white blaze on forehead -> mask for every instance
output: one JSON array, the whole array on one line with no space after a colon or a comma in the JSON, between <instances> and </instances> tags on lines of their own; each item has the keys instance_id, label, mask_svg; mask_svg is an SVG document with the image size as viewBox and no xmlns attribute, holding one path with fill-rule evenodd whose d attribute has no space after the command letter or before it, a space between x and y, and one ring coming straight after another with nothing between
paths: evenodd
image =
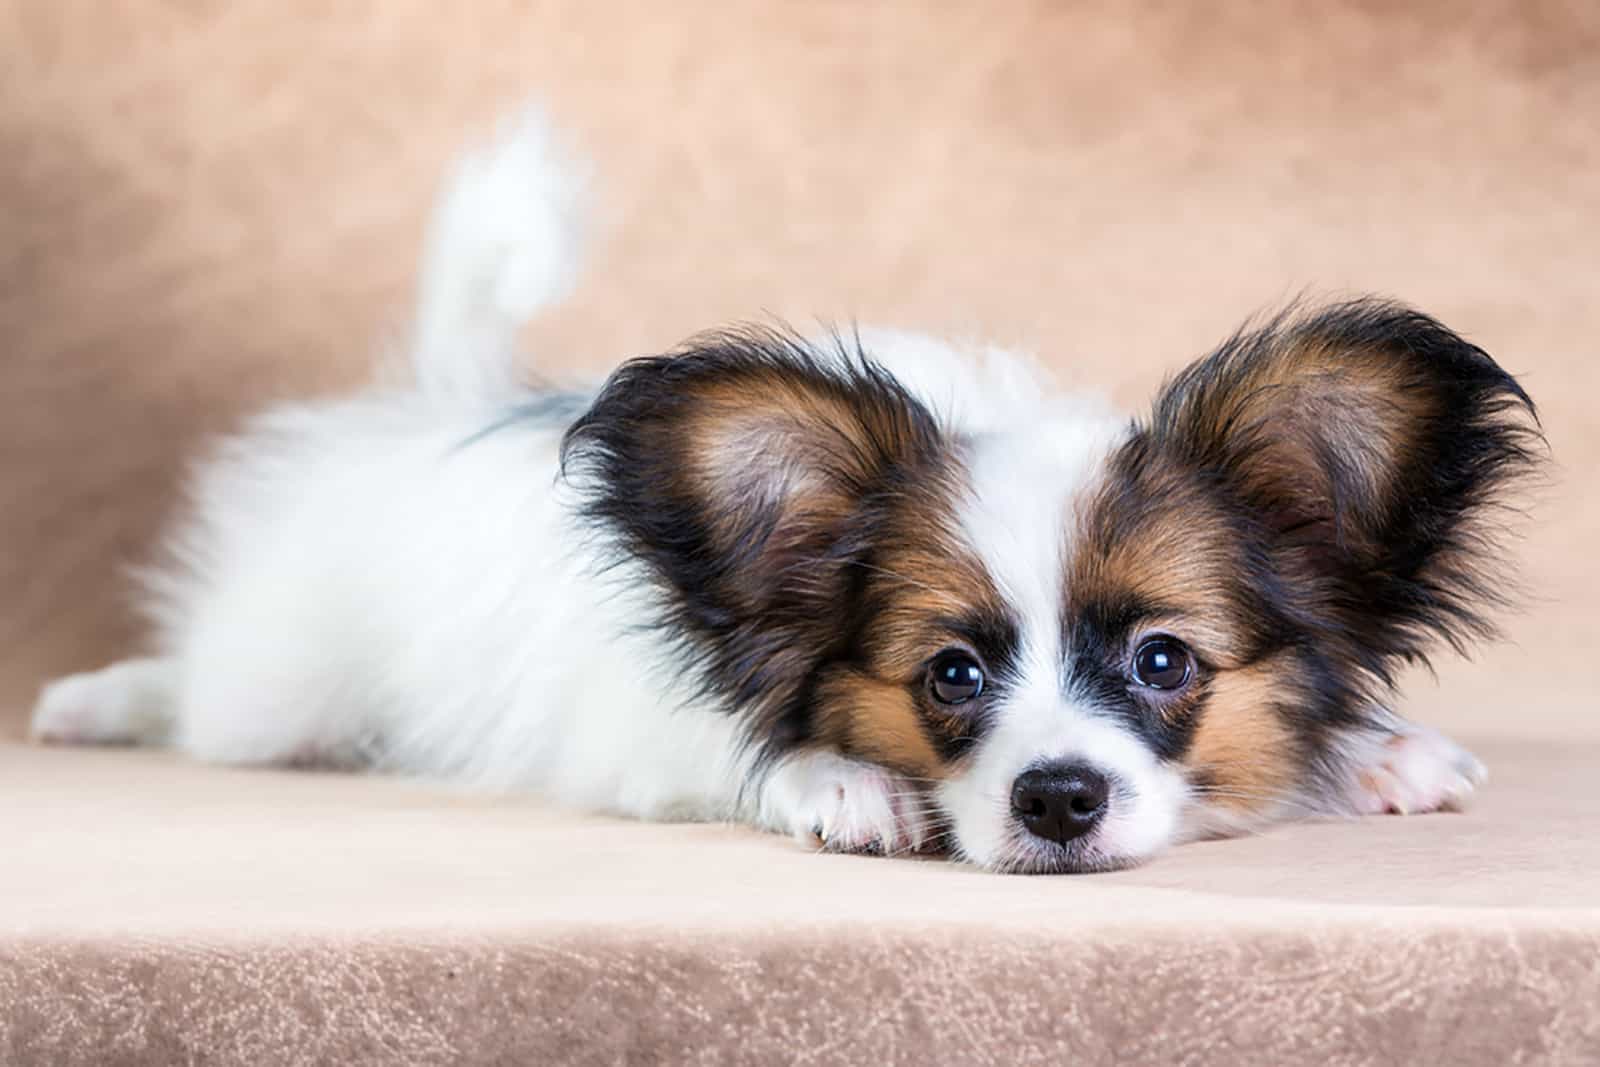
<instances>
[{"instance_id":1,"label":"white blaze on forehead","mask_svg":"<svg viewBox=\"0 0 1600 1067\"><path fill-rule=\"evenodd\" d=\"M961 512L962 531L1008 605L1019 631L1018 659L992 723L967 768L941 785L940 800L953 819L957 843L968 859L1001 866L1017 857L1018 841L1026 837L1016 825L1008 802L1014 778L1030 766L1055 762L1085 762L1111 777L1119 785L1109 814L1094 836L1093 851L1110 860L1139 858L1159 848L1172 837L1182 803L1183 784L1172 770L1161 765L1147 745L1122 725L1072 701L1066 696L1064 629L1065 574L1076 530L1074 511L1077 499L1098 484L1108 453L1126 432L1125 424L1108 418L1083 418L975 437L969 463L971 490Z\"/></svg>"},{"instance_id":2,"label":"white blaze on forehead","mask_svg":"<svg viewBox=\"0 0 1600 1067\"><path fill-rule=\"evenodd\" d=\"M1122 433L1122 423L1105 417L1053 422L975 437L970 460L970 494L961 513L962 531L1016 616L1021 642L1019 672L1029 682L1060 682L1062 597L1075 500L1096 481L1110 447Z\"/></svg>"}]
</instances>

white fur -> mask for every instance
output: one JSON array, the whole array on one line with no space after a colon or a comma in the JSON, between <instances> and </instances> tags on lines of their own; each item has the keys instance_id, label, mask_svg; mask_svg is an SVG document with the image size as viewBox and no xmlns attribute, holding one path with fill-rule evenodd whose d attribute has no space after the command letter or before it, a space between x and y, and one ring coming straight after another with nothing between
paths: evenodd
<instances>
[{"instance_id":1,"label":"white fur","mask_svg":"<svg viewBox=\"0 0 1600 1067\"><path fill-rule=\"evenodd\" d=\"M516 384L515 361L517 333L538 311L565 296L575 283L581 258L586 183L581 165L562 152L541 111L531 108L506 123L493 143L462 157L440 195L427 236L409 356L420 389L433 397L462 396L502 402Z\"/></svg>"}]
</instances>

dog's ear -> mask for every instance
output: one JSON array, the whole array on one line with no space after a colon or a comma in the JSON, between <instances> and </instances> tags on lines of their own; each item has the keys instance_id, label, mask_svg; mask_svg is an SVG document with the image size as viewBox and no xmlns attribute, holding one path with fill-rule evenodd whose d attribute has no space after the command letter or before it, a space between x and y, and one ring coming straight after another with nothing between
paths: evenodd
<instances>
[{"instance_id":1,"label":"dog's ear","mask_svg":"<svg viewBox=\"0 0 1600 1067\"><path fill-rule=\"evenodd\" d=\"M1480 349L1424 314L1387 302L1360 299L1307 314L1287 313L1259 328L1241 332L1173 379L1158 396L1144 442L1205 478L1253 523L1267 546L1275 573L1292 605L1323 637L1348 639L1350 652L1385 683L1398 662L1423 659L1431 639L1442 637L1459 648L1465 639L1492 631L1482 609L1505 598L1488 573L1501 490L1535 463L1541 441L1533 403L1520 385Z\"/></svg>"},{"instance_id":2,"label":"dog's ear","mask_svg":"<svg viewBox=\"0 0 1600 1067\"><path fill-rule=\"evenodd\" d=\"M873 498L940 457L942 434L931 414L883 370L842 341L821 350L785 333L752 328L700 337L675 354L633 360L612 375L587 413L568 431L563 448L563 467L583 492L587 515L616 537L625 556L645 561L671 595L663 598L670 624L706 641L723 660L718 684L731 686L743 702L802 670L798 659L839 636L839 614L862 543L861 517Z\"/></svg>"}]
</instances>

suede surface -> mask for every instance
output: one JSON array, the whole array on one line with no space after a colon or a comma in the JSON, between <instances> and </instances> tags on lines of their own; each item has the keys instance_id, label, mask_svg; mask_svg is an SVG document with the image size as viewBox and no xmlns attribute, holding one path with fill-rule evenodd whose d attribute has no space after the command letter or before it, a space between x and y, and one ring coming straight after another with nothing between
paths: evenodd
<instances>
[{"instance_id":1,"label":"suede surface","mask_svg":"<svg viewBox=\"0 0 1600 1067\"><path fill-rule=\"evenodd\" d=\"M0 1063L774 1062L1594 1062L1600 1059L1600 717L1590 665L1600 629L1600 418L1594 413L1600 330L1600 8L1588 3L1201 5L1024 2L987 5L861 4L363 3L0 0L0 739ZM138 647L127 582L176 506L184 464L254 407L355 386L404 325L427 201L447 162L470 137L534 96L595 170L595 244L577 293L528 330L529 367L553 377L590 376L710 325L756 315L904 326L1020 346L1135 412L1161 380L1256 312L1296 297L1375 291L1419 305L1482 345L1521 378L1540 405L1554 460L1515 545L1524 610L1505 619L1509 640L1408 679L1402 710L1472 742L1491 768L1490 785L1469 814L1284 828L1253 839L1188 846L1140 870L1078 879L1003 879L943 864L826 857L735 828L638 826L399 782L191 767L161 753L47 751L20 744L28 706L44 677L94 666Z\"/></svg>"}]
</instances>

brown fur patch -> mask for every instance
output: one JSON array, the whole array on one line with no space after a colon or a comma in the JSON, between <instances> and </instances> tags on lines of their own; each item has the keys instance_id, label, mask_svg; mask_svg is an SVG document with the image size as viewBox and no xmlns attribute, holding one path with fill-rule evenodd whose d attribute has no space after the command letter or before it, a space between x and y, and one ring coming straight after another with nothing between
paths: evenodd
<instances>
[{"instance_id":1,"label":"brown fur patch","mask_svg":"<svg viewBox=\"0 0 1600 1067\"><path fill-rule=\"evenodd\" d=\"M945 768L925 729L917 698L907 685L879 680L857 670L840 670L818 687L817 700L819 738L857 757L872 761L912 776L940 777Z\"/></svg>"},{"instance_id":2,"label":"brown fur patch","mask_svg":"<svg viewBox=\"0 0 1600 1067\"><path fill-rule=\"evenodd\" d=\"M941 652L957 648L974 654L991 675L1000 668L1009 623L1006 605L985 566L949 525L959 499L969 486L957 452L943 466L901 489L876 526L877 553L862 569L868 624L861 641L865 673L859 674L859 697L843 704L857 720L850 736L875 758L894 766L915 766L918 774L937 776L953 763L980 721L983 701L950 709L933 701L926 687L928 662Z\"/></svg>"},{"instance_id":3,"label":"brown fur patch","mask_svg":"<svg viewBox=\"0 0 1600 1067\"><path fill-rule=\"evenodd\" d=\"M1367 497L1378 499L1389 491L1401 462L1413 444L1420 421L1431 415L1428 393L1406 389L1393 361L1373 359L1370 353L1337 353L1319 342L1289 346L1277 361L1266 361L1241 384L1237 405L1225 405L1222 414L1240 426L1255 427L1259 437L1253 455L1241 465L1248 488L1265 497L1294 500L1294 516L1332 516L1339 506L1332 472L1337 470ZM1345 523L1336 530L1340 537L1358 537L1371 533Z\"/></svg>"},{"instance_id":4,"label":"brown fur patch","mask_svg":"<svg viewBox=\"0 0 1600 1067\"><path fill-rule=\"evenodd\" d=\"M770 549L780 553L809 532L841 522L860 502L861 492L895 465L913 461L929 447L921 426L894 398L886 403L817 375L797 375L791 367L757 365L699 383L680 432L686 478L694 493L712 505L707 512L715 530L729 543L748 534L750 514L770 514Z\"/></svg>"},{"instance_id":5,"label":"brown fur patch","mask_svg":"<svg viewBox=\"0 0 1600 1067\"><path fill-rule=\"evenodd\" d=\"M1250 667L1218 673L1213 679L1184 762L1197 782L1200 794L1216 806L1246 812L1267 807L1296 782L1300 745L1279 709L1285 700L1285 688L1292 685L1285 673L1293 668L1293 656L1282 654Z\"/></svg>"},{"instance_id":6,"label":"brown fur patch","mask_svg":"<svg viewBox=\"0 0 1600 1067\"><path fill-rule=\"evenodd\" d=\"M949 622L1005 616L1006 605L982 561L946 525L943 518L950 514L960 478L959 470L947 469L939 479L922 483L902 501L885 523L880 539L881 549L868 576L878 608L870 641L873 667L885 676L909 679L930 655L962 641Z\"/></svg>"},{"instance_id":7,"label":"brown fur patch","mask_svg":"<svg viewBox=\"0 0 1600 1067\"><path fill-rule=\"evenodd\" d=\"M1103 612L1129 611L1138 616L1139 630L1167 632L1183 640L1209 663L1222 668L1239 666L1248 652L1240 610L1234 595L1236 577L1240 572L1239 543L1226 512L1189 479L1160 468L1146 468L1114 456L1103 485L1081 501L1076 517L1078 532L1065 580L1070 617L1097 607Z\"/></svg>"},{"instance_id":8,"label":"brown fur patch","mask_svg":"<svg viewBox=\"0 0 1600 1067\"><path fill-rule=\"evenodd\" d=\"M1233 491L1255 504L1276 530L1295 531L1304 541L1337 541L1353 549L1374 550L1382 533L1376 524L1433 421L1442 413L1440 391L1425 386L1419 367L1405 356L1404 344L1387 335L1353 335L1345 319L1322 316L1299 321L1279 319L1258 332L1237 337L1211 359L1190 369L1168 395L1179 399L1162 413L1177 424L1190 459L1209 467L1229 469Z\"/></svg>"}]
</instances>

